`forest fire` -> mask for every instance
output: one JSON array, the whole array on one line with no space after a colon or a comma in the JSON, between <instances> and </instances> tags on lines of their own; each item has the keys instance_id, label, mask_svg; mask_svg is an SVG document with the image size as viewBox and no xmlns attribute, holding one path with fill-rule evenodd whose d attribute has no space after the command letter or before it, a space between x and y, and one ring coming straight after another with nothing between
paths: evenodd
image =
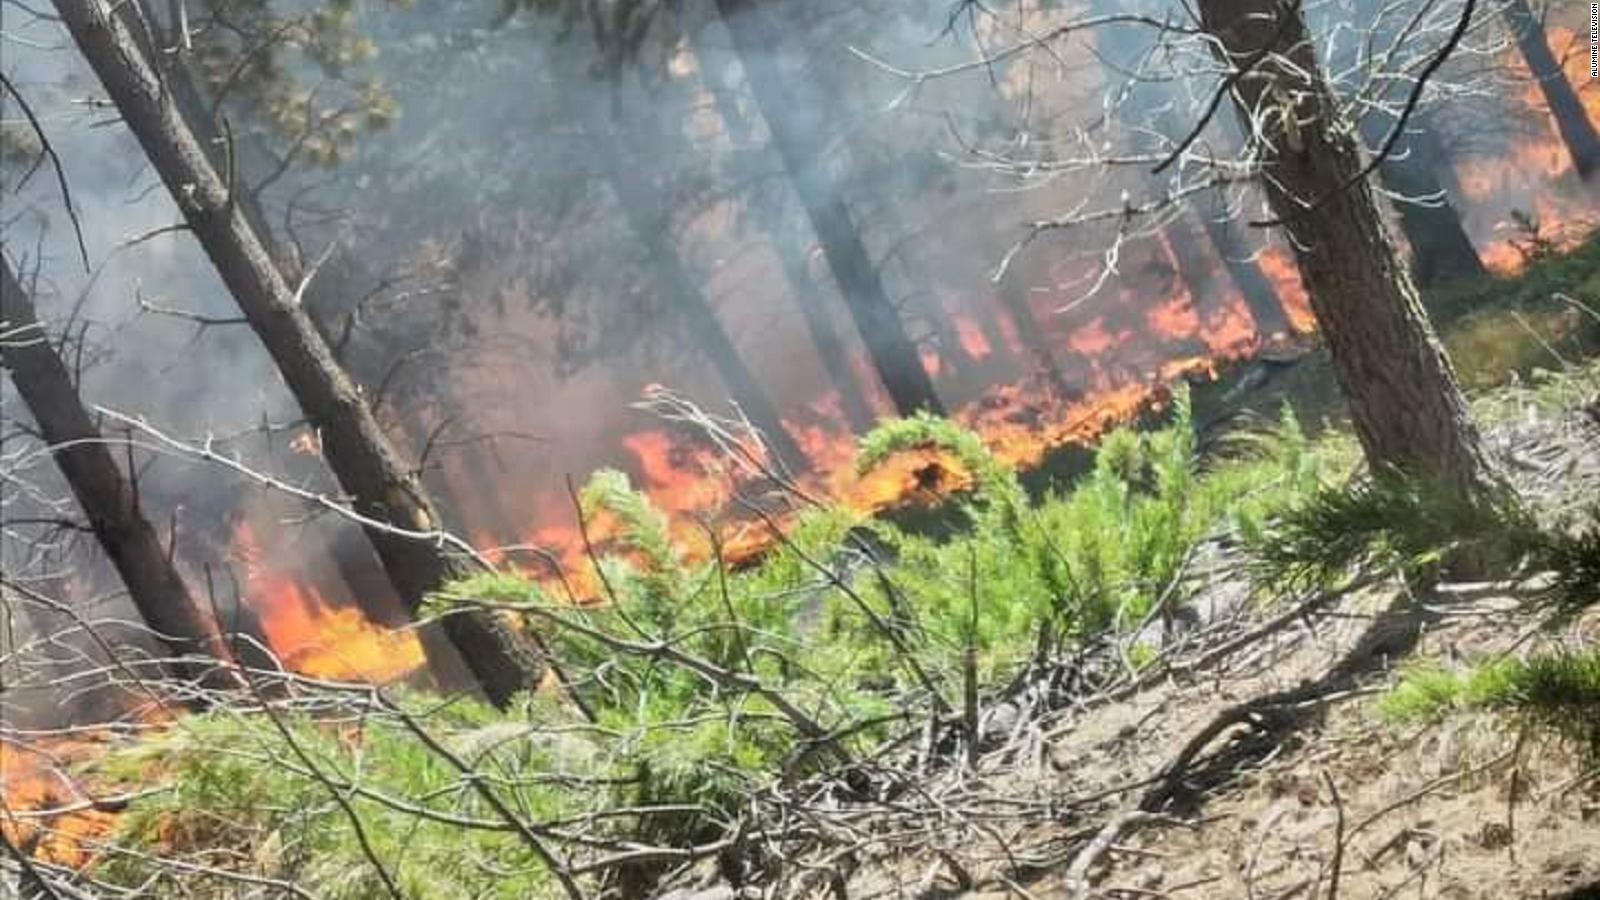
<instances>
[{"instance_id":1,"label":"forest fire","mask_svg":"<svg viewBox=\"0 0 1600 900\"><path fill-rule=\"evenodd\" d=\"M1456 179L1465 198L1479 204L1511 205L1511 212L1493 225L1493 235L1480 252L1486 268L1500 276L1518 275L1534 257L1575 248L1600 222L1584 192L1551 190L1552 184L1573 176L1573 159L1559 134L1548 124L1549 110L1540 86L1515 48L1507 50L1503 63L1524 85L1520 96L1524 106L1540 118L1540 126L1530 133L1517 136L1505 153L1492 158L1465 159L1456 165ZM1589 77L1587 37L1555 24L1547 27L1548 41L1591 122L1600 122L1600 83Z\"/></svg>"},{"instance_id":2,"label":"forest fire","mask_svg":"<svg viewBox=\"0 0 1600 900\"><path fill-rule=\"evenodd\" d=\"M76 737L17 743L8 738L0 738L0 837L42 863L80 869L93 859L97 842L111 832L117 813L107 804L94 800L92 791L71 772L75 766L101 756L110 737L106 731L92 731Z\"/></svg>"},{"instance_id":3,"label":"forest fire","mask_svg":"<svg viewBox=\"0 0 1600 900\"><path fill-rule=\"evenodd\" d=\"M1191 582L1262 581L1213 546L1242 532L1274 534L1323 483L1321 432L1307 428L1237 467L1217 433L1279 401L1299 412L1315 377L1337 381L1371 474L1487 460L1441 353L1413 288L1434 301L1430 238L1448 230L1456 269L1507 275L1576 245L1600 223L1571 130L1566 94L1548 103L1514 46L1504 60L1521 78L1495 113L1527 133L1481 135L1489 147L1446 146L1427 164L1451 227L1420 227L1380 159L1366 192L1361 149L1339 135L1362 132L1321 77L1296 79L1285 107L1275 81L1299 50L1233 46L1261 28L1200 20L1207 66L1249 60L1205 110L1244 125L1218 142L1205 122L1159 167L1127 166L1188 114L1177 80L1118 83L1184 57L1142 51L1135 68L1068 71L1025 117L969 101L945 124L992 162L982 186L951 176L919 124L870 147L851 79L747 30L730 2L714 4L733 58L700 67L699 34L680 36L670 77L614 80L609 114L590 116L585 85L617 74L552 47L503 49L549 28L377 34L416 121L447 127L327 163L316 187L290 151L270 178L232 168L276 155L281 138L251 121L249 153L215 161L207 132L258 98L303 97L311 130L314 92L276 86L193 84L183 56L151 65L156 38L215 41L213 25L115 39L154 10L99 15L102 0L51 0L95 79L19 78L19 84L98 84L141 180L157 175L162 227L124 245L129 269L156 237L201 243L164 261L222 285L240 315L166 310L197 333L230 323L261 369L153 391L126 422L126 456L73 466L72 452L115 444L89 412L115 410L89 372L28 393L11 358L1 358L53 472L36 505L99 542L94 572L65 587L85 621L112 622L166 657L139 671L94 633L96 655L50 657L0 731L0 843L28 883L30 858L95 884L133 878L148 859L174 868L139 889L187 895L196 860L247 889L313 882L368 896L328 835L347 826L387 893L433 897L456 889L408 887L428 867L449 879L511 879L529 849L553 878L641 896L656 865L688 871L762 832L762 866L716 866L760 878L785 845L761 804L802 784L828 816L853 803L830 779L887 810L880 769L962 780L985 769L994 740L1065 731L1039 719L1108 686L1100 671L1146 683L1128 650L1149 651L1167 675L1247 618L1211 616L1180 643L1136 624L1202 604ZM459 589L468 546L436 529L472 535L494 595L546 594L563 611L472 609L419 633L408 615ZM954 509L986 488L996 469L977 444L1025 485L1044 540ZM1195 394L1195 416L1096 455L1083 449L1172 407L1183 383L1225 379ZM1600 122L1600 86L1583 68L1582 35L1554 25L1547 32L1590 118ZM1049 169L1054 194L988 206L999 179ZM820 507L828 543L804 568L778 550ZM215 641L219 629L262 641L289 677L213 682L261 666L262 654ZM189 813L250 821L262 840L182 833ZM40 579L38 643L73 643ZM1163 792L1204 781L1172 767L1140 782L1118 765L1117 782ZM871 527L889 551L864 572L844 542ZM200 569L236 575L231 607L194 585ZM519 94L482 142L476 114L497 104L495 79ZM1330 348L1289 376L1320 331L1302 266L1313 278ZM927 738L901 757L873 749L908 722ZM87 271L110 229L91 214L77 248ZM1243 208L1264 204L1298 242L1250 228ZM1038 222L996 275L1006 222ZM188 747L163 734L250 768L186 769ZM326 804L288 786L310 776L348 817L330 828ZM159 372L158 341L105 355ZM50 412L71 400L80 434L50 433ZM1304 138L1334 166L1284 164ZM1495 479L1487 463L1453 482L1464 494ZM359 688L433 678L430 695ZM332 74L343 42L331 39L310 68ZM1097 35L1093 59L1114 64L1120 40ZM1106 806L1163 809L1115 789ZM143 423L177 437L144 445L132 437ZM184 416L201 386L226 399ZM144 716L129 685L167 704ZM1002 703L1016 709L1009 738L995 730ZM1176 729L1130 736L1183 747ZM693 93L698 127L672 122ZM432 55L471 44L471 66ZM1109 100L1093 108L1073 93L1093 85ZM1236 762L1191 741L1203 765ZM177 276L160 288L200 303ZM930 109L941 90L912 75ZM1021 671L1003 695L983 682ZM960 649L961 722L951 703ZM228 797L189 788L255 787ZM884 255L899 231L912 252ZM497 439L525 440L502 461Z\"/></svg>"},{"instance_id":4,"label":"forest fire","mask_svg":"<svg viewBox=\"0 0 1600 900\"><path fill-rule=\"evenodd\" d=\"M1289 249L1275 244L1260 249L1252 260L1275 290L1292 334L1260 336L1241 296L1217 271L1215 296L1198 303L1186 289L1163 280L1164 299L1151 300L1148 283L1129 283L1115 311L1081 318L1052 339L1078 393L1060 398L1032 374L1017 382L994 385L953 413L954 420L979 434L998 459L1023 470L1037 466L1062 445L1092 443L1105 431L1164 401L1168 385L1183 378L1213 378L1228 363L1249 358L1271 344L1316 332L1315 318ZM246 572L246 601L259 618L264 637L288 668L311 677L383 681L400 678L424 665L416 636L373 622L353 605L332 600L311 581L267 564L254 532L240 524L232 548ZM745 477L716 447L681 429L655 428L633 431L621 440L641 490L662 513L673 538L687 558L704 562L717 552L731 565L755 559L774 543L771 527L734 508ZM1456 179L1466 200L1491 205L1521 202L1526 210L1495 225L1495 238L1481 247L1485 266L1500 275L1516 274L1536 254L1572 247L1597 221L1585 199L1550 189L1551 183L1570 176L1572 163L1558 135L1545 127L1514 142L1503 157L1457 163ZM784 424L807 457L794 482L810 497L836 502L864 516L905 505L929 504L973 487L973 475L950 454L929 446L905 452L868 472L857 472L855 438L843 425L836 391L812 402L813 416ZM551 507L517 537L559 565L566 588L580 599L596 599L602 590L587 559L586 541L575 524L549 524L575 512ZM1000 347L974 318L951 310L952 333L966 359L983 362L998 354L1024 355L1017 321L999 321ZM550 564L533 565L497 546L499 536L473 522L474 539L488 559L550 578ZM1600 121L1600 89L1589 81L1581 54L1563 53L1566 69L1592 119ZM589 546L611 553L622 524L602 510L585 521ZM1174 266L1177 255L1165 234L1152 243L1156 269ZM920 357L931 376L939 377L947 357L924 345ZM291 445L296 454L320 453L315 434L304 432ZM1550 42L1557 47L1577 46L1578 35L1552 25ZM1534 113L1544 108L1537 85L1528 84L1521 99ZM852 358L853 375L872 372L869 360ZM738 451L753 459L763 452L746 443ZM1506 64L1527 70L1513 51Z\"/></svg>"},{"instance_id":5,"label":"forest fire","mask_svg":"<svg viewBox=\"0 0 1600 900\"><path fill-rule=\"evenodd\" d=\"M266 564L258 539L249 525L242 522L236 527L232 553L245 572L245 601L258 618L268 645L286 668L305 676L331 680L382 683L399 679L423 666L424 659L421 646L414 632L388 629L371 621L355 606L333 606L314 588L294 580L279 568Z\"/></svg>"}]
</instances>

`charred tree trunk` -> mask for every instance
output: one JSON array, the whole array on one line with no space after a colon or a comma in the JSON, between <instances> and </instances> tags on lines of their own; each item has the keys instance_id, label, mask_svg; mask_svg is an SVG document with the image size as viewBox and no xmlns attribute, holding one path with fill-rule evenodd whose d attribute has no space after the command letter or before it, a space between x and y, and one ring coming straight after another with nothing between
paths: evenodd
<instances>
[{"instance_id":1,"label":"charred tree trunk","mask_svg":"<svg viewBox=\"0 0 1600 900\"><path fill-rule=\"evenodd\" d=\"M55 8L163 182L244 315L272 358L309 422L320 434L327 462L357 513L373 522L365 529L396 590L413 612L431 591L470 571L468 563L437 542L398 532L437 533L441 524L433 505L381 430L358 390L339 366L301 304L301 292L288 285L261 238L230 196L230 189L210 163L185 118L121 19L105 0L56 0ZM514 693L536 687L545 668L535 645L492 612L475 611L446 617L441 626L494 703L504 705Z\"/></svg>"},{"instance_id":2,"label":"charred tree trunk","mask_svg":"<svg viewBox=\"0 0 1600 900\"><path fill-rule=\"evenodd\" d=\"M1600 170L1600 136L1550 47L1544 28L1526 0L1506 0L1502 9L1530 71L1539 84L1558 130L1572 157L1575 169L1581 178L1587 179Z\"/></svg>"},{"instance_id":3,"label":"charred tree trunk","mask_svg":"<svg viewBox=\"0 0 1600 900\"><path fill-rule=\"evenodd\" d=\"M822 126L815 111L795 104L775 64L776 30L767 13L753 0L717 0L717 9L730 34L750 89L823 249L838 286L878 372L898 412L904 416L919 411L943 413L943 407L916 350L886 292L845 203L817 157L816 137Z\"/></svg>"},{"instance_id":4,"label":"charred tree trunk","mask_svg":"<svg viewBox=\"0 0 1600 900\"><path fill-rule=\"evenodd\" d=\"M163 666L170 674L220 689L238 686L232 653L211 611L189 591L152 524L144 516L136 488L122 473L93 419L84 407L67 368L40 325L30 299L5 259L0 262L0 357L100 545L118 573L139 615L174 657ZM195 657L204 655L221 664L199 662Z\"/></svg>"},{"instance_id":5,"label":"charred tree trunk","mask_svg":"<svg viewBox=\"0 0 1600 900\"><path fill-rule=\"evenodd\" d=\"M1364 162L1354 134L1337 119L1337 101L1322 71L1298 8L1270 0L1204 0L1200 4L1203 27L1216 38L1225 61L1234 66L1259 61L1253 76L1239 79L1233 96L1241 116L1254 110L1288 108L1262 122L1264 186L1270 206L1285 223L1312 304L1332 354L1335 371L1370 466L1397 469L1431 481L1462 498L1475 501L1499 496L1504 484L1484 451L1450 364L1426 317L1414 284L1384 226L1373 191L1365 179L1356 180Z\"/></svg>"}]
</instances>

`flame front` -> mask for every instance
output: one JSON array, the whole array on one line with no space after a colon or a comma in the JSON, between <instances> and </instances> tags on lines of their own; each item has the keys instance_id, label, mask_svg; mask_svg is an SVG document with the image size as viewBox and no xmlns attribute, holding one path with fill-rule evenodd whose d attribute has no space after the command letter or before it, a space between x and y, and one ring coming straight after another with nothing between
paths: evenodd
<instances>
[{"instance_id":1,"label":"flame front","mask_svg":"<svg viewBox=\"0 0 1600 900\"><path fill-rule=\"evenodd\" d=\"M246 602L259 619L266 642L287 669L309 677L332 680L383 683L401 679L424 665L423 648L413 631L389 629L369 620L357 607L332 605L317 588L302 584L285 575L283 569L267 564L258 538L248 523L241 522L235 530L233 555L245 569Z\"/></svg>"}]
</instances>

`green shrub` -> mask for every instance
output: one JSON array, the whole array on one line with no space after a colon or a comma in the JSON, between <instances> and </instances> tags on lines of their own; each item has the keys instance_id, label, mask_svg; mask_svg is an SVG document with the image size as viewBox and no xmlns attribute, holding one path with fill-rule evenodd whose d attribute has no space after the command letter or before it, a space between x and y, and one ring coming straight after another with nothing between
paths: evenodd
<instances>
[{"instance_id":1,"label":"green shrub","mask_svg":"<svg viewBox=\"0 0 1600 900\"><path fill-rule=\"evenodd\" d=\"M1172 583L1199 541L1229 529L1255 528L1317 485L1318 458L1291 415L1248 453L1198 470L1188 398L1180 393L1170 425L1146 434L1124 429L1106 436L1092 471L1074 488L1030 502L1012 473L970 431L924 416L887 424L862 440L861 464L866 469L907 448L942 447L975 475L975 489L956 499L963 527L938 539L840 508L810 509L753 567L733 572L693 559L673 543L665 517L618 472L600 471L579 493L585 517L606 522L595 561L606 589L592 603L576 605L540 583L506 574L484 575L454 585L423 611L432 615L474 601L519 608L547 645L579 703L539 695L506 714L459 702L425 712L420 696L404 702L445 744L482 765L497 795L530 820L567 819L650 806L671 808L602 818L593 833L617 840L682 848L717 834L766 786L869 751L936 702L958 705L970 647L985 684L1007 676L1039 649L1134 625ZM135 805L122 827L136 845L210 858L220 844L233 849L225 864L317 885L330 900L366 900L384 895L344 810L298 759L303 751L336 778L397 802L350 794L377 851L412 895L432 898L545 896L555 887L526 846L502 828L458 828L427 815L486 822L496 818L473 785L393 719L374 715L353 740L345 728L299 716L285 721L289 739L264 717L220 712L183 720L164 741L125 754L114 767L120 780L171 783L173 791ZM126 857L104 865L108 877L130 884L152 874L144 862ZM230 896L220 880L205 898Z\"/></svg>"},{"instance_id":2,"label":"green shrub","mask_svg":"<svg viewBox=\"0 0 1600 900\"><path fill-rule=\"evenodd\" d=\"M1589 752L1600 755L1600 650L1534 656L1526 660L1508 659L1486 663L1457 674L1429 664L1410 669L1379 703L1380 712L1390 723L1405 724L1437 720L1454 711L1480 709L1508 713L1534 728L1550 731L1581 743Z\"/></svg>"}]
</instances>

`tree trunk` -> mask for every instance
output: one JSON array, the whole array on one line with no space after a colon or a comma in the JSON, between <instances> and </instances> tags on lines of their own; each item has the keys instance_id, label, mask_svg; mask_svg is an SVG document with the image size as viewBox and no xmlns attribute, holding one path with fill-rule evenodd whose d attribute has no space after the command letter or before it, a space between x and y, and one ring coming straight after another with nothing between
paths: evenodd
<instances>
[{"instance_id":1,"label":"tree trunk","mask_svg":"<svg viewBox=\"0 0 1600 900\"><path fill-rule=\"evenodd\" d=\"M1263 185L1272 209L1284 222L1315 313L1332 354L1335 371L1369 464L1376 469L1397 469L1432 482L1462 498L1477 501L1500 495L1504 485L1484 451L1450 364L1427 319L1414 284L1384 226L1373 191L1365 179L1352 182L1364 165L1356 136L1337 118L1337 103L1321 69L1297 6L1286 8L1273 0L1203 0L1200 5L1203 27L1217 39L1227 63L1238 66L1262 53L1269 53L1252 76L1238 80L1234 98L1242 117L1254 110L1292 106L1262 122ZM1306 202L1321 204L1307 212Z\"/></svg>"},{"instance_id":2,"label":"tree trunk","mask_svg":"<svg viewBox=\"0 0 1600 900\"><path fill-rule=\"evenodd\" d=\"M136 487L124 477L93 419L84 408L67 369L39 322L31 302L7 261L0 257L0 358L32 416L101 547L118 572L139 615L173 655L162 667L173 675L219 689L239 687L233 655L211 611L189 591L152 524L143 516ZM215 662L197 661L202 654Z\"/></svg>"},{"instance_id":3,"label":"tree trunk","mask_svg":"<svg viewBox=\"0 0 1600 900\"><path fill-rule=\"evenodd\" d=\"M244 315L274 361L310 424L320 433L326 460L357 513L375 522L365 530L406 608L414 612L428 594L470 570L467 562L437 542L395 533L394 529L432 533L441 527L433 506L384 434L355 386L338 365L301 304L301 295L286 282L259 236L229 196L229 187L213 168L174 101L107 0L55 0L56 9L126 123L142 147ZM514 693L536 687L544 667L535 645L492 612L475 611L446 617L441 625L493 702L504 705Z\"/></svg>"},{"instance_id":4,"label":"tree trunk","mask_svg":"<svg viewBox=\"0 0 1600 900\"><path fill-rule=\"evenodd\" d=\"M1526 0L1506 0L1502 9L1530 71L1539 84L1558 130L1572 157L1575 169L1581 178L1587 179L1600 170L1600 136L1550 47L1543 27Z\"/></svg>"},{"instance_id":5,"label":"tree trunk","mask_svg":"<svg viewBox=\"0 0 1600 900\"><path fill-rule=\"evenodd\" d=\"M739 409L760 432L773 453L790 468L805 468L807 459L786 429L777 407L749 369L701 288L689 271L672 239L672 231L661 210L662 196L624 153L603 151L609 156L606 176L636 238L644 245L652 267L659 278L658 287L670 310L683 318L696 348L711 362ZM620 147L624 138L614 132L603 139L604 147Z\"/></svg>"},{"instance_id":6,"label":"tree trunk","mask_svg":"<svg viewBox=\"0 0 1600 900\"><path fill-rule=\"evenodd\" d=\"M782 211L757 210L758 224L778 258L790 293L802 316L809 336L830 382L839 395L843 414L853 433L862 434L874 427L876 416L850 363L847 345L828 313L821 287L811 275L806 254L800 241L787 235L782 225ZM724 64L724 54L713 50L711 42L696 40L695 51L702 64L702 80L712 99L730 142L736 146L750 138L748 123L738 110L736 96L710 73Z\"/></svg>"},{"instance_id":7,"label":"tree trunk","mask_svg":"<svg viewBox=\"0 0 1600 900\"><path fill-rule=\"evenodd\" d=\"M1420 287L1433 287L1458 279L1485 276L1487 271L1436 171L1447 165L1436 135L1423 124L1418 131L1414 116L1411 133L1404 136L1378 168L1379 179L1399 214L1401 228L1411 249L1411 273ZM1393 119L1373 112L1361 122L1364 138L1370 147L1377 148L1386 137Z\"/></svg>"},{"instance_id":8,"label":"tree trunk","mask_svg":"<svg viewBox=\"0 0 1600 900\"><path fill-rule=\"evenodd\" d=\"M717 0L717 10L731 35L750 89L823 249L838 286L878 372L899 414L908 415L921 410L940 414L944 410L913 342L909 338L835 184L819 163L816 142L823 126L815 109L793 103L774 62L776 29L754 0Z\"/></svg>"},{"instance_id":9,"label":"tree trunk","mask_svg":"<svg viewBox=\"0 0 1600 900\"><path fill-rule=\"evenodd\" d=\"M997 289L997 296L1002 307L1012 322L1015 330L1032 360L1034 370L1042 376L1048 389L1062 400L1076 399L1046 339L1044 330L1027 298L1027 287L1019 274L1009 271Z\"/></svg>"}]
</instances>

